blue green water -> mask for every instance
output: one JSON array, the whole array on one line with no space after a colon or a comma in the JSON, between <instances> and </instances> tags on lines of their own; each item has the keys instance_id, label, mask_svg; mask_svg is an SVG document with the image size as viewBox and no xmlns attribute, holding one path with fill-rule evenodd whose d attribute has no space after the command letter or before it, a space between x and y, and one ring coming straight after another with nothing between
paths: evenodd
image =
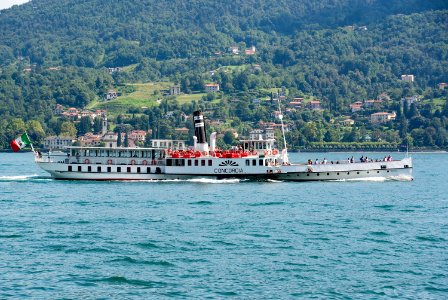
<instances>
[{"instance_id":1,"label":"blue green water","mask_svg":"<svg viewBox=\"0 0 448 300\"><path fill-rule=\"evenodd\" d=\"M360 299L396 298L401 299L448 299L448 154L414 154L414 181L386 181L380 180L345 182L265 182L213 181L209 180L158 182L84 182L54 181L34 165L31 154L14 154L0 153L0 298L74 299L201 298L274 299L307 298ZM344 158L352 154L292 154L292 160Z\"/></svg>"}]
</instances>

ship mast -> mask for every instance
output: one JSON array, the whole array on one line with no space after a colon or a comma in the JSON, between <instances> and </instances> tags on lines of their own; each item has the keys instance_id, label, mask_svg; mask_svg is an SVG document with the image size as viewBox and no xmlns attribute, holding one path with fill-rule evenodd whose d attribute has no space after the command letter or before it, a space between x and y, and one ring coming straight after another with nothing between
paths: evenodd
<instances>
[{"instance_id":1,"label":"ship mast","mask_svg":"<svg viewBox=\"0 0 448 300\"><path fill-rule=\"evenodd\" d=\"M282 162L285 164L289 162L287 150L287 147L285 133L283 119L283 115L281 110L280 99L280 93L278 93L278 107L280 114L279 113L279 118L281 123L281 127L283 139L283 146L282 153L281 158L282 156Z\"/></svg>"}]
</instances>

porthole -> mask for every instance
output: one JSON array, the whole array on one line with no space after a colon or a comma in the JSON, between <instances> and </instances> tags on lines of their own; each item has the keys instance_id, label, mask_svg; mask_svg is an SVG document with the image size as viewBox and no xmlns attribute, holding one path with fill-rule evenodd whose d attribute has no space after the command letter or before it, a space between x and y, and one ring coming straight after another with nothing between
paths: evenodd
<instances>
[{"instance_id":1,"label":"porthole","mask_svg":"<svg viewBox=\"0 0 448 300\"><path fill-rule=\"evenodd\" d=\"M327 173L327 176L331 175L329 174L331 173Z\"/></svg>"},{"instance_id":2,"label":"porthole","mask_svg":"<svg viewBox=\"0 0 448 300\"><path fill-rule=\"evenodd\" d=\"M337 174L338 175L340 175L339 171Z\"/></svg>"}]
</instances>

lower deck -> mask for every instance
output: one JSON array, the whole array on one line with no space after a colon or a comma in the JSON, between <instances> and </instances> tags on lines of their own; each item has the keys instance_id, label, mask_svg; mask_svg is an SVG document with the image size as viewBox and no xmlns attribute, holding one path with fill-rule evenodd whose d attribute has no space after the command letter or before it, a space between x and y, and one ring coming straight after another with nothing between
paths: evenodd
<instances>
[{"instance_id":1,"label":"lower deck","mask_svg":"<svg viewBox=\"0 0 448 300\"><path fill-rule=\"evenodd\" d=\"M282 167L259 172L247 173L243 171L234 171L236 168L229 168L230 172L222 172L210 171L199 173L174 173L166 172L165 166L119 165L84 165L51 163L37 163L41 168L51 174L55 179L78 180L183 180L198 178L225 179L232 178L254 180L309 181L347 180L377 177L388 178L403 177L404 180L408 179L412 179L412 167L407 165L404 167L391 166L390 168L380 168L383 166L378 166L378 168L342 170L312 171L304 166L299 169L288 166Z\"/></svg>"}]
</instances>

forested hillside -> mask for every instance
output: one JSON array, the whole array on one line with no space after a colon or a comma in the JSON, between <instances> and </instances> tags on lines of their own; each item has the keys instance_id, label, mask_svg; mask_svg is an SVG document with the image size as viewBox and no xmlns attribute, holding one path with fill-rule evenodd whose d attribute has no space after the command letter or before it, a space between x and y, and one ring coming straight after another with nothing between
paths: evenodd
<instances>
[{"instance_id":1,"label":"forested hillside","mask_svg":"<svg viewBox=\"0 0 448 300\"><path fill-rule=\"evenodd\" d=\"M310 0L240 0L228 2L207 0L158 0L33 0L29 3L0 11L0 87L1 143L5 146L8 139L22 129L16 119L26 122L33 120L40 123L46 134L58 133L53 113L56 104L81 108L102 98L107 90L132 82L167 81L181 84L183 92L189 93L201 90L206 82L218 82L221 86L220 105L226 106L227 100L238 97L249 105L252 99L283 86L287 88L291 97L314 97L322 100L323 108L331 114L327 119L317 116L309 122L321 122L324 129L331 125L329 121L348 113L348 104L358 100L374 99L381 93L388 93L393 101L385 108L398 110L401 97L416 95L429 101L419 104L418 110L428 103L425 122L416 123L401 134L401 139L405 138L408 130L434 128L436 132L432 134L445 136L436 146L446 146L446 129L446 119L441 118L447 91L437 90L437 84L448 81L448 5L447 1L324 0L320 1ZM248 126L256 126L257 116L264 121L272 121L269 110L253 116L240 116L234 104L229 104L236 114L229 117L248 121ZM256 47L256 55L228 55L229 46L237 46L243 51L252 46ZM413 83L401 81L401 74L412 74L416 77ZM123 67L124 71L110 74L105 67ZM297 116L290 120L292 128L298 127ZM430 125L435 113L441 124ZM435 142L421 141L420 146L434 146ZM401 130L401 126L393 125L383 130ZM301 144L312 142L309 137L305 137ZM155 116L143 110L135 113ZM337 143L338 136L328 140ZM230 73L225 66L235 68Z\"/></svg>"}]
</instances>

